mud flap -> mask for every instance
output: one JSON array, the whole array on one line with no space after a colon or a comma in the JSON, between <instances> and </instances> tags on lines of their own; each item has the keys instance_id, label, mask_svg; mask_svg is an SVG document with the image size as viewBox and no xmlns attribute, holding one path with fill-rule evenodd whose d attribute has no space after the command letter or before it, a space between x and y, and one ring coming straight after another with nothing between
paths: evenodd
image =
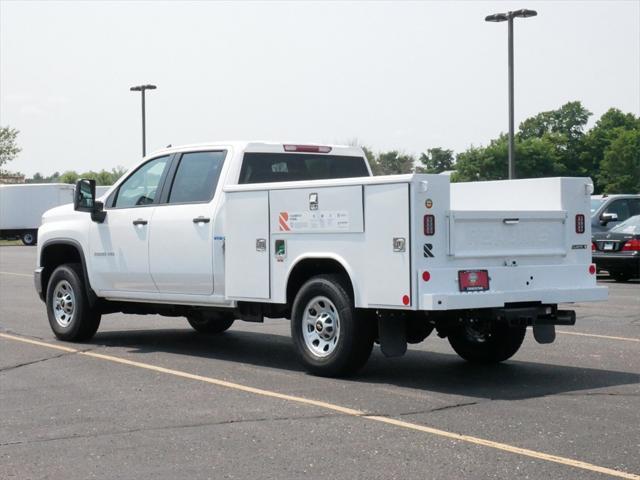
<instances>
[{"instance_id":1,"label":"mud flap","mask_svg":"<svg viewBox=\"0 0 640 480\"><path fill-rule=\"evenodd\" d=\"M537 342L541 344L548 344L553 343L556 337L555 325L543 325L534 325L533 328L534 337Z\"/></svg>"},{"instance_id":2,"label":"mud flap","mask_svg":"<svg viewBox=\"0 0 640 480\"><path fill-rule=\"evenodd\" d=\"M387 357L399 357L406 353L407 347L405 318L401 316L388 315L381 315L378 319L379 342L381 347L382 353Z\"/></svg>"}]
</instances>

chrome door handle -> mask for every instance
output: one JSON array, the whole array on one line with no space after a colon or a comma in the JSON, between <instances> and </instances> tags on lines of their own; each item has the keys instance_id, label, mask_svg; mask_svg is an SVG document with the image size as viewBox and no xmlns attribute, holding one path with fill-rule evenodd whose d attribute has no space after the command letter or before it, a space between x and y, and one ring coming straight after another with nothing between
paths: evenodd
<instances>
[{"instance_id":1,"label":"chrome door handle","mask_svg":"<svg viewBox=\"0 0 640 480\"><path fill-rule=\"evenodd\" d=\"M143 219L137 219L132 222L134 226L141 225L147 225L148 223L148 221Z\"/></svg>"},{"instance_id":2,"label":"chrome door handle","mask_svg":"<svg viewBox=\"0 0 640 480\"><path fill-rule=\"evenodd\" d=\"M208 223L210 222L210 218L206 218L206 217L201 216L199 217L193 218L193 223Z\"/></svg>"}]
</instances>

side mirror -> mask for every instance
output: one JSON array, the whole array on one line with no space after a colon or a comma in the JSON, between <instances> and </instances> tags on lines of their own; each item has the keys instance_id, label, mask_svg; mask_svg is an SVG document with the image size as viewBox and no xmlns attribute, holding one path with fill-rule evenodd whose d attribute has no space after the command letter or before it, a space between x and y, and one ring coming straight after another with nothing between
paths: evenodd
<instances>
[{"instance_id":1,"label":"side mirror","mask_svg":"<svg viewBox=\"0 0 640 480\"><path fill-rule=\"evenodd\" d=\"M600 218L600 223L604 226L605 226L610 222L614 221L618 221L618 215L615 213L603 213Z\"/></svg>"},{"instance_id":2,"label":"side mirror","mask_svg":"<svg viewBox=\"0 0 640 480\"><path fill-rule=\"evenodd\" d=\"M95 201L95 190L96 184L95 180L85 179L81 179L76 184L74 196L74 210L90 213L93 221L102 223L107 213L103 211L103 203Z\"/></svg>"}]
</instances>

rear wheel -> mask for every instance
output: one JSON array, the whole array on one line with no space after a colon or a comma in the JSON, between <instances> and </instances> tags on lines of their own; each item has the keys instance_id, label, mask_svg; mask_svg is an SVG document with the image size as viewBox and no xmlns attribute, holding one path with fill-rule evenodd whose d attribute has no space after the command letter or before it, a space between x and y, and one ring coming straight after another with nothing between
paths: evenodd
<instances>
[{"instance_id":1,"label":"rear wheel","mask_svg":"<svg viewBox=\"0 0 640 480\"><path fill-rule=\"evenodd\" d=\"M449 332L448 337L449 343L458 355L469 362L486 364L502 362L510 358L518 351L522 344L526 333L526 326L516 326L484 320L466 320L462 325Z\"/></svg>"},{"instance_id":2,"label":"rear wheel","mask_svg":"<svg viewBox=\"0 0 640 480\"><path fill-rule=\"evenodd\" d=\"M343 277L336 275L320 275L311 279L302 286L293 303L291 324L292 336L297 353L308 371L319 376L340 376L353 373L362 367L368 359L372 349L375 332L375 323L365 314L356 310L353 305L353 301L347 290Z\"/></svg>"},{"instance_id":3,"label":"rear wheel","mask_svg":"<svg viewBox=\"0 0 640 480\"><path fill-rule=\"evenodd\" d=\"M99 312L90 306L87 294L87 288L83 280L82 267L78 264L64 264L55 269L48 282L46 301L47 312L50 326L57 338L66 341L81 341L90 339L96 332L100 324L101 316Z\"/></svg>"},{"instance_id":4,"label":"rear wheel","mask_svg":"<svg viewBox=\"0 0 640 480\"><path fill-rule=\"evenodd\" d=\"M24 232L21 236L21 240L24 245L28 246L32 246L36 244L37 242L37 233L33 231L26 231L28 232Z\"/></svg>"},{"instance_id":5,"label":"rear wheel","mask_svg":"<svg viewBox=\"0 0 640 480\"><path fill-rule=\"evenodd\" d=\"M219 334L230 328L234 322L234 318L227 315L215 313L195 313L187 316L187 320L193 329L200 333L211 334Z\"/></svg>"}]
</instances>

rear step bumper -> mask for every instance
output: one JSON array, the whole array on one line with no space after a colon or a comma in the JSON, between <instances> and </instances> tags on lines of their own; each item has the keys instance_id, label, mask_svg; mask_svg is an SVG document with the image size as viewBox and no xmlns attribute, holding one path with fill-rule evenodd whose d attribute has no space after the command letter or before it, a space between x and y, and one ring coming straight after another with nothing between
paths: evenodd
<instances>
[{"instance_id":1,"label":"rear step bumper","mask_svg":"<svg viewBox=\"0 0 640 480\"><path fill-rule=\"evenodd\" d=\"M503 320L514 326L531 326L554 325L563 325L568 326L575 325L576 321L576 313L572 310L557 310L554 308L546 306L534 307L493 309L494 317L499 320Z\"/></svg>"},{"instance_id":2,"label":"rear step bumper","mask_svg":"<svg viewBox=\"0 0 640 480\"><path fill-rule=\"evenodd\" d=\"M608 296L607 287L595 286L593 287L563 288L534 289L507 291L463 292L423 294L420 298L420 304L418 308L422 310L458 310L484 308L501 308L510 303L540 302L542 304L554 304L606 300Z\"/></svg>"}]
</instances>

